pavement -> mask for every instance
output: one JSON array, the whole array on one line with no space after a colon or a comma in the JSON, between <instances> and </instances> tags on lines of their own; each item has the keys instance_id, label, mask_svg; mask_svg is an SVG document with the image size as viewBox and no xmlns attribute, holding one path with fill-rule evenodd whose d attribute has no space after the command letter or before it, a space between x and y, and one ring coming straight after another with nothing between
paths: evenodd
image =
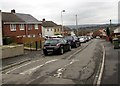
<instances>
[{"instance_id":1,"label":"pavement","mask_svg":"<svg viewBox=\"0 0 120 86\"><path fill-rule=\"evenodd\" d=\"M116 86L120 86L120 74L119 76L120 69L120 65L119 67L120 63L120 49L114 49L113 43L112 45L110 42L109 42L104 41L103 43L105 47L106 54L105 65L104 64L105 68L103 72L103 75L101 85L103 86L107 85Z\"/></svg>"},{"instance_id":2,"label":"pavement","mask_svg":"<svg viewBox=\"0 0 120 86\"><path fill-rule=\"evenodd\" d=\"M40 58L43 54L42 55L42 50L37 51L33 51L25 50L23 55L13 57L5 58L7 59L2 59L2 67L3 69L8 68L17 64L20 64L24 62L29 61L36 58Z\"/></svg>"}]
</instances>

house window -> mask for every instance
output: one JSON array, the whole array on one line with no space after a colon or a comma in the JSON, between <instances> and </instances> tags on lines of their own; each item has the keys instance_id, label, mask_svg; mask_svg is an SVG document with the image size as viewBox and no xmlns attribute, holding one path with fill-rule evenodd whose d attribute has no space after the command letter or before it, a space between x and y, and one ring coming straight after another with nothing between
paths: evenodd
<instances>
[{"instance_id":1,"label":"house window","mask_svg":"<svg viewBox=\"0 0 120 86\"><path fill-rule=\"evenodd\" d=\"M29 39L31 36L32 35L28 35Z\"/></svg>"},{"instance_id":2,"label":"house window","mask_svg":"<svg viewBox=\"0 0 120 86\"><path fill-rule=\"evenodd\" d=\"M23 35L23 37L26 37L26 35Z\"/></svg>"},{"instance_id":3,"label":"house window","mask_svg":"<svg viewBox=\"0 0 120 86\"><path fill-rule=\"evenodd\" d=\"M33 36L34 37L36 37L34 33Z\"/></svg>"},{"instance_id":4,"label":"house window","mask_svg":"<svg viewBox=\"0 0 120 86\"><path fill-rule=\"evenodd\" d=\"M19 26L20 30L24 30L24 24L20 24Z\"/></svg>"},{"instance_id":5,"label":"house window","mask_svg":"<svg viewBox=\"0 0 120 86\"><path fill-rule=\"evenodd\" d=\"M55 31L56 33L56 28Z\"/></svg>"},{"instance_id":6,"label":"house window","mask_svg":"<svg viewBox=\"0 0 120 86\"><path fill-rule=\"evenodd\" d=\"M38 26L39 25L35 24L35 29L38 29Z\"/></svg>"},{"instance_id":7,"label":"house window","mask_svg":"<svg viewBox=\"0 0 120 86\"><path fill-rule=\"evenodd\" d=\"M10 27L11 32L12 31L16 31L16 25L15 24L11 24Z\"/></svg>"},{"instance_id":8,"label":"house window","mask_svg":"<svg viewBox=\"0 0 120 86\"><path fill-rule=\"evenodd\" d=\"M28 30L32 30L32 25L29 24L28 26Z\"/></svg>"}]
</instances>

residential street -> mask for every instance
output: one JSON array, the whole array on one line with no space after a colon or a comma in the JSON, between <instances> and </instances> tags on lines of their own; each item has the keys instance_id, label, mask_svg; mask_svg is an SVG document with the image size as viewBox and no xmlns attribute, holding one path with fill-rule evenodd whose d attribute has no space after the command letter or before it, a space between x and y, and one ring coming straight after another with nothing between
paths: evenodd
<instances>
[{"instance_id":1,"label":"residential street","mask_svg":"<svg viewBox=\"0 0 120 86\"><path fill-rule=\"evenodd\" d=\"M100 52L99 49L101 50L100 44L100 40L95 39L88 42L89 43L84 44L80 47L76 49L74 47L71 52L67 52L62 55L54 55L48 56L41 58L33 60L30 61L13 67L5 70L3 72L3 83L6 84L85 84L90 78L94 73L96 68L96 64L99 64L99 62L96 62L101 58L102 54L101 52L101 56L100 53L99 54L100 56L98 56L97 57L97 52L99 52ZM93 81L92 81L88 83L91 84L92 84Z\"/></svg>"},{"instance_id":2,"label":"residential street","mask_svg":"<svg viewBox=\"0 0 120 86\"><path fill-rule=\"evenodd\" d=\"M3 86L10 86L8 85L14 86L18 85L23 86L40 86L49 85L54 86L52 85L73 86L108 86L120 86L120 74L119 76L120 70L120 36L120 0L110 0L104 1L98 0L97 2L93 0L94 1L70 0L71 1L63 0L41 0L43 1L37 0L5 0L1 0L0 18L0 78L0 85Z\"/></svg>"},{"instance_id":3,"label":"residential street","mask_svg":"<svg viewBox=\"0 0 120 86\"><path fill-rule=\"evenodd\" d=\"M26 62L9 68L4 70L2 74L3 84L74 84L72 85L79 84L95 84L96 74L99 68L98 68L100 63L102 62L103 54L102 44L105 46L106 52L105 68L101 84L104 86L106 84L114 84L118 85L118 79L119 81L118 74L118 63L117 61L118 57L117 57L119 50L114 50L112 45L110 43L103 40L98 39L94 39L86 43L82 44L83 45L77 48L73 48L70 52L67 52L62 55L54 55L46 56L42 55L42 53L41 51L41 55L36 53L36 55L39 57L33 58L31 60ZM111 57L115 56L114 57L114 58ZM34 52L33 54L35 54ZM32 53L31 54L32 56Z\"/></svg>"}]
</instances>

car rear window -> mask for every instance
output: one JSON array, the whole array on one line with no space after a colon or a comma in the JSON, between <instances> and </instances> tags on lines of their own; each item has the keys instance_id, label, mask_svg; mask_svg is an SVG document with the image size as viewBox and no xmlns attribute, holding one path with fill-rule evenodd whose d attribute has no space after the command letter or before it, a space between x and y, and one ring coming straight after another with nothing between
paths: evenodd
<instances>
[{"instance_id":1,"label":"car rear window","mask_svg":"<svg viewBox=\"0 0 120 86\"><path fill-rule=\"evenodd\" d=\"M56 44L60 41L53 39L49 39L51 40L47 40L46 39L45 44Z\"/></svg>"},{"instance_id":2,"label":"car rear window","mask_svg":"<svg viewBox=\"0 0 120 86\"><path fill-rule=\"evenodd\" d=\"M70 36L66 36L65 39L68 40L72 40L72 37Z\"/></svg>"}]
</instances>

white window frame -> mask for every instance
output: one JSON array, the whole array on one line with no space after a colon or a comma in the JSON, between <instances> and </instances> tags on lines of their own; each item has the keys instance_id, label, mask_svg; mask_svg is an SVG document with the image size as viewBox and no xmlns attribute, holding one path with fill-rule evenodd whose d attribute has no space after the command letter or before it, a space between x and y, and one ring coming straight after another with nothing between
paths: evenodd
<instances>
[{"instance_id":1,"label":"white window frame","mask_svg":"<svg viewBox=\"0 0 120 86\"><path fill-rule=\"evenodd\" d=\"M30 36L32 35L28 35L28 38L32 37Z\"/></svg>"},{"instance_id":2,"label":"white window frame","mask_svg":"<svg viewBox=\"0 0 120 86\"><path fill-rule=\"evenodd\" d=\"M33 33L33 37L36 37L35 33L34 35Z\"/></svg>"},{"instance_id":3,"label":"white window frame","mask_svg":"<svg viewBox=\"0 0 120 86\"><path fill-rule=\"evenodd\" d=\"M14 24L10 24L10 31L16 31L16 25Z\"/></svg>"},{"instance_id":4,"label":"white window frame","mask_svg":"<svg viewBox=\"0 0 120 86\"><path fill-rule=\"evenodd\" d=\"M34 26L37 31L38 29L38 24L35 24Z\"/></svg>"},{"instance_id":5,"label":"white window frame","mask_svg":"<svg viewBox=\"0 0 120 86\"><path fill-rule=\"evenodd\" d=\"M24 30L24 24L20 24L19 27L20 30Z\"/></svg>"}]
</instances>

